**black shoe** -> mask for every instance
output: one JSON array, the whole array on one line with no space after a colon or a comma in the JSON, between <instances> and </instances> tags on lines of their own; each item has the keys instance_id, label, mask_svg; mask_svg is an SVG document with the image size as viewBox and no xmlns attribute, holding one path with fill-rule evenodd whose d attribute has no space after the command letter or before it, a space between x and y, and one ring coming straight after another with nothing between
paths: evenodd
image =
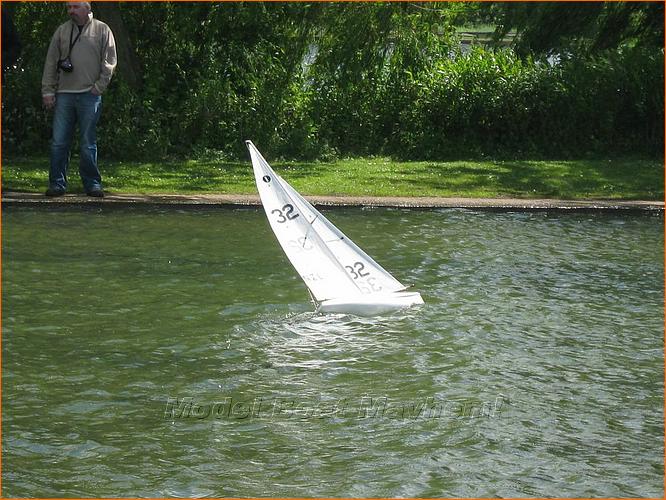
<instances>
[{"instance_id":1,"label":"black shoe","mask_svg":"<svg viewBox=\"0 0 666 500\"><path fill-rule=\"evenodd\" d=\"M46 192L45 195L48 197L59 197L64 195L66 191L62 188L56 187L49 187Z\"/></svg>"},{"instance_id":2,"label":"black shoe","mask_svg":"<svg viewBox=\"0 0 666 500\"><path fill-rule=\"evenodd\" d=\"M88 191L87 190L87 195L91 197L103 198L104 196L104 191L100 188L95 188Z\"/></svg>"}]
</instances>

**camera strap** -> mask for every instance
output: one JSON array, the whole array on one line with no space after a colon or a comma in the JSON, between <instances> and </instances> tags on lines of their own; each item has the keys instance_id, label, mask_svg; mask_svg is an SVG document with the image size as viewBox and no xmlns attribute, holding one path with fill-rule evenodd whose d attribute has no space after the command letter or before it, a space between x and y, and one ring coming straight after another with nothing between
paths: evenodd
<instances>
[{"instance_id":1,"label":"camera strap","mask_svg":"<svg viewBox=\"0 0 666 500\"><path fill-rule=\"evenodd\" d=\"M83 30L84 26L79 28L79 31L76 37L72 42L73 37L74 27L73 25L70 32L69 49L67 57L68 58L69 58L73 47L79 39Z\"/></svg>"}]
</instances>

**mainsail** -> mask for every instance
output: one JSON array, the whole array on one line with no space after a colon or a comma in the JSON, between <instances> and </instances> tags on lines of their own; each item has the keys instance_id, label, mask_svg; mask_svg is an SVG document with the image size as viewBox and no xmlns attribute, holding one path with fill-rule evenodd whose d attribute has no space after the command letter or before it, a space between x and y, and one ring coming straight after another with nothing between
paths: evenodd
<instances>
[{"instance_id":1,"label":"mainsail","mask_svg":"<svg viewBox=\"0 0 666 500\"><path fill-rule=\"evenodd\" d=\"M245 141L250 153L257 186L269 223L286 255L307 286L316 302L321 303L332 299L365 300L373 296L384 296L403 291L407 288L398 281L349 239L273 170L251 141Z\"/></svg>"}]
</instances>

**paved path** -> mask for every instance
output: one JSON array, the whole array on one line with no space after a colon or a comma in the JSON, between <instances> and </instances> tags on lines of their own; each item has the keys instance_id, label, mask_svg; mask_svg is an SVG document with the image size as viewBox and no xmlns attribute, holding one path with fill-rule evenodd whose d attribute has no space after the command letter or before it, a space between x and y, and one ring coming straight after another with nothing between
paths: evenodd
<instances>
[{"instance_id":1,"label":"paved path","mask_svg":"<svg viewBox=\"0 0 666 500\"><path fill-rule=\"evenodd\" d=\"M361 206L423 208L470 208L531 210L554 209L588 210L592 209L611 210L618 209L641 210L664 210L664 201L592 200L526 199L508 198L449 198L427 197L350 197L328 196L305 196L312 204L320 206ZM7 205L16 204L111 204L134 205L144 204L159 205L187 205L248 206L260 205L259 195L238 195L216 194L186 195L109 194L103 199L93 198L80 194L70 194L57 198L48 198L42 194L11 192L2 192L2 203Z\"/></svg>"}]
</instances>

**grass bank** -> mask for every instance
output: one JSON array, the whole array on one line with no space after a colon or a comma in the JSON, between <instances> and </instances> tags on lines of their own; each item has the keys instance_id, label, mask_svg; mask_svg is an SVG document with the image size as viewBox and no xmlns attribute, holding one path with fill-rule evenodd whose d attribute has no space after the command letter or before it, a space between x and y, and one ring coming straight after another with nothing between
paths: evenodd
<instances>
[{"instance_id":1,"label":"grass bank","mask_svg":"<svg viewBox=\"0 0 666 500\"><path fill-rule=\"evenodd\" d=\"M548 161L489 161L400 162L385 158L362 158L323 162L274 162L273 167L298 190L307 195L367 196L421 196L487 198L515 197L525 198L664 200L664 166L662 161L653 159L627 159ZM135 162L100 161L105 187L109 192L152 194L201 194L205 193L242 194L256 193L250 162L190 160L186 161ZM48 162L47 158L11 158L2 161L2 190L41 192L47 188ZM76 159L72 159L71 192L81 192Z\"/></svg>"}]
</instances>

